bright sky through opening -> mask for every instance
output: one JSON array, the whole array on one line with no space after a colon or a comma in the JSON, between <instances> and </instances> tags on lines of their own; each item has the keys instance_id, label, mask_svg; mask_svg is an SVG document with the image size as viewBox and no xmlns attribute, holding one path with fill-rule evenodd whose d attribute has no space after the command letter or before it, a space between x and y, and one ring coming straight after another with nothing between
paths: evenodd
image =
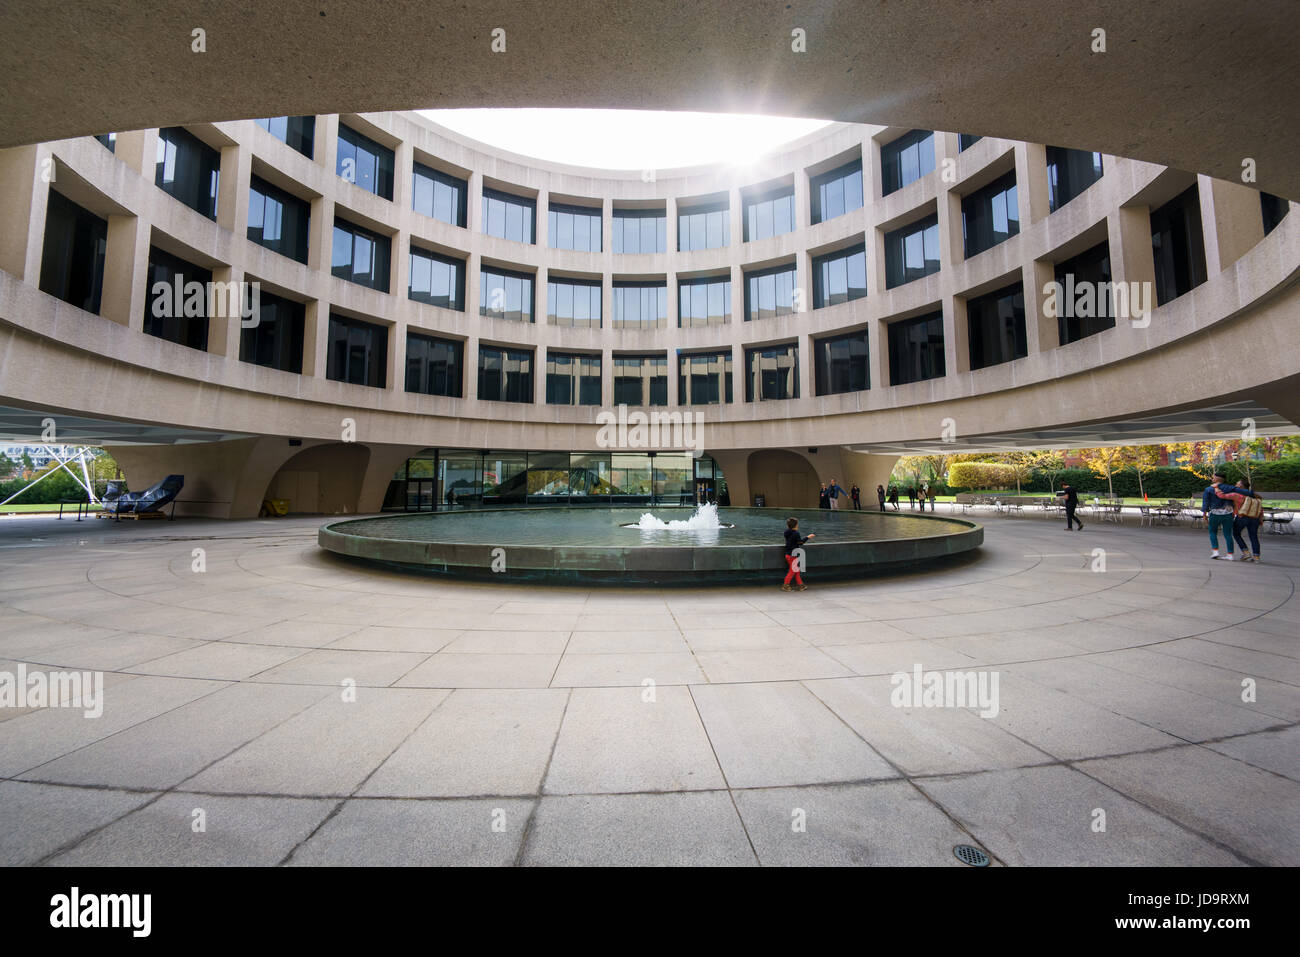
<instances>
[{"instance_id":1,"label":"bright sky through opening","mask_svg":"<svg viewBox=\"0 0 1300 957\"><path fill-rule=\"evenodd\" d=\"M557 109L465 109L417 111L432 121L483 143L533 158L595 168L631 170L664 169L710 163L746 163L827 125L828 121L745 115L658 111Z\"/></svg>"}]
</instances>

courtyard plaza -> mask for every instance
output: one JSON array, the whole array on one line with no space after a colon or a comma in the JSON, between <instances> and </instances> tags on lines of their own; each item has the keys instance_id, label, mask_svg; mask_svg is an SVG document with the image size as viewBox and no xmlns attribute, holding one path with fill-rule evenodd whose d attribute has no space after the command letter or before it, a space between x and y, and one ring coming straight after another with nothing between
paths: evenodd
<instances>
[{"instance_id":1,"label":"courtyard plaza","mask_svg":"<svg viewBox=\"0 0 1300 957\"><path fill-rule=\"evenodd\" d=\"M1262 565L1210 561L1204 531L1093 524L1069 534L1055 521L979 514L986 542L970 561L848 582L818 582L815 543L808 548L808 592L782 593L775 570L770 587L591 588L437 579L366 567L319 550L319 518L137 523L26 517L0 519L0 670L103 672L103 715L67 707L0 707L0 863L64 865L563 864L962 865L952 847L973 843L999 865L1294 865L1300 862L1300 602L1295 593L1300 554L1295 537L1264 535ZM926 671L996 674L997 709L893 705L893 674Z\"/></svg>"}]
</instances>

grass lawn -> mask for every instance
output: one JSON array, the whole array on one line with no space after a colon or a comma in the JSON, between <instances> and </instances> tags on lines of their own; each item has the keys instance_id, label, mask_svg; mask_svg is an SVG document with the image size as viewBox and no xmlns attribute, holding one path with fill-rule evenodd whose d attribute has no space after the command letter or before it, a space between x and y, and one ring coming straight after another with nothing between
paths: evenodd
<instances>
[{"instance_id":1,"label":"grass lawn","mask_svg":"<svg viewBox=\"0 0 1300 957\"><path fill-rule=\"evenodd\" d=\"M58 514L60 507L58 503L52 504L8 504L0 507L0 514L16 514L49 513ZM70 512L75 515L78 506L74 504L66 504L62 507L65 515ZM101 507L97 504L91 504L88 508L92 511L98 511Z\"/></svg>"}]
</instances>

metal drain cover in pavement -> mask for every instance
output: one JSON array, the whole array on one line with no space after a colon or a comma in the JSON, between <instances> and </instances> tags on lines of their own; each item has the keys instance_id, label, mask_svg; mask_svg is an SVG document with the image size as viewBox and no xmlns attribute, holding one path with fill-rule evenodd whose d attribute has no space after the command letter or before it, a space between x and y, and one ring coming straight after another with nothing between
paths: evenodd
<instances>
[{"instance_id":1,"label":"metal drain cover in pavement","mask_svg":"<svg viewBox=\"0 0 1300 957\"><path fill-rule=\"evenodd\" d=\"M953 851L955 856L965 864L977 867L984 867L989 865L989 857L982 851L974 846L961 844L954 846Z\"/></svg>"}]
</instances>

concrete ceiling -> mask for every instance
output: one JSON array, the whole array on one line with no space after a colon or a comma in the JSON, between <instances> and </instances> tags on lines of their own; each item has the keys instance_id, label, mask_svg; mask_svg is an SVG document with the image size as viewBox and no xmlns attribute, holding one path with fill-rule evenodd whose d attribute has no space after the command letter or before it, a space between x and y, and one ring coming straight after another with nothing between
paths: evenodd
<instances>
[{"instance_id":1,"label":"concrete ceiling","mask_svg":"<svg viewBox=\"0 0 1300 957\"><path fill-rule=\"evenodd\" d=\"M762 0L571 0L434 3L429 0L285 0L218 4L171 0L83 0L0 4L0 147L110 131L278 115L463 107L588 107L770 113L981 134L1101 151L1240 181L1244 158L1255 160L1258 187L1300 201L1300 56L1300 4L1293 0L1135 2L1131 0L857 0L791 3ZM806 31L807 52L791 52L794 28ZM193 30L205 30L206 53L191 52ZM1093 53L1093 30L1106 32L1106 53ZM492 52L493 30L505 30L505 52Z\"/></svg>"},{"instance_id":2,"label":"concrete ceiling","mask_svg":"<svg viewBox=\"0 0 1300 957\"><path fill-rule=\"evenodd\" d=\"M54 445L178 445L238 439L249 437L239 434L189 429L146 423L121 421L66 414L60 412L13 408L0 406L0 442L23 444L42 443ZM47 423L52 421L55 430L54 439L44 439Z\"/></svg>"}]
</instances>

